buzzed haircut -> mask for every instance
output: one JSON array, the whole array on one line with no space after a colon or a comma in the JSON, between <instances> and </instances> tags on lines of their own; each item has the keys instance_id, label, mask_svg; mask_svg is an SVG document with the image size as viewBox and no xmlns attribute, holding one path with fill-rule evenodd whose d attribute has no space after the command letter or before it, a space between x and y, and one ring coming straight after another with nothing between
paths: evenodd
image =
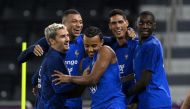
<instances>
[{"instance_id":1,"label":"buzzed haircut","mask_svg":"<svg viewBox=\"0 0 190 109\"><path fill-rule=\"evenodd\" d=\"M68 15L73 14L80 14L80 12L74 9L69 9L63 12L62 23L66 22L65 21L65 19Z\"/></svg>"},{"instance_id":2,"label":"buzzed haircut","mask_svg":"<svg viewBox=\"0 0 190 109\"><path fill-rule=\"evenodd\" d=\"M93 26L89 26L91 27L86 28L84 32L84 35L87 37L91 38L97 35L98 35L101 41L103 38L103 34L101 30L97 27Z\"/></svg>"},{"instance_id":3,"label":"buzzed haircut","mask_svg":"<svg viewBox=\"0 0 190 109\"><path fill-rule=\"evenodd\" d=\"M112 16L119 15L123 16L123 17L126 21L127 17L126 19L126 14L123 10L119 9L114 9L110 11L108 16L109 18L109 22L110 20L110 19Z\"/></svg>"},{"instance_id":4,"label":"buzzed haircut","mask_svg":"<svg viewBox=\"0 0 190 109\"><path fill-rule=\"evenodd\" d=\"M150 15L151 16L153 21L155 22L156 19L155 18L154 14L152 12L148 11L144 11L140 13L139 16L140 17L141 16L145 16Z\"/></svg>"}]
</instances>

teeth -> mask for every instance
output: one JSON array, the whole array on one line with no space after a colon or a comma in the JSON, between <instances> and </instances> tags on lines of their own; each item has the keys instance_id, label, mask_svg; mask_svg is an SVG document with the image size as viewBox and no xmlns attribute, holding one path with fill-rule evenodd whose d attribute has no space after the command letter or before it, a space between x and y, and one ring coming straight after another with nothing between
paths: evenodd
<instances>
[{"instance_id":1,"label":"teeth","mask_svg":"<svg viewBox=\"0 0 190 109\"><path fill-rule=\"evenodd\" d=\"M117 32L121 32L121 30L117 30Z\"/></svg>"},{"instance_id":2,"label":"teeth","mask_svg":"<svg viewBox=\"0 0 190 109\"><path fill-rule=\"evenodd\" d=\"M80 29L73 29L76 31L80 31Z\"/></svg>"}]
</instances>

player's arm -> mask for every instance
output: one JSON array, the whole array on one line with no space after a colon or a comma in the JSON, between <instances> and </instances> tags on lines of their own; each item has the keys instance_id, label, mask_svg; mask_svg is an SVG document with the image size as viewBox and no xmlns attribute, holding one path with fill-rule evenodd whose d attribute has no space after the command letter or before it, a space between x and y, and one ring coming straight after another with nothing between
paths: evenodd
<instances>
[{"instance_id":1,"label":"player's arm","mask_svg":"<svg viewBox=\"0 0 190 109\"><path fill-rule=\"evenodd\" d=\"M64 63L62 62L63 60L59 58L51 57L53 58L49 59L47 66L48 71L47 73L48 79L49 77L50 83L53 79L54 78L50 75L52 75L54 70L58 70L67 75L69 75L68 71ZM52 82L51 84L53 88L56 93L61 93L66 92L70 90L75 87L75 85L68 83L67 85L67 83L56 85L55 86Z\"/></svg>"},{"instance_id":2,"label":"player's arm","mask_svg":"<svg viewBox=\"0 0 190 109\"><path fill-rule=\"evenodd\" d=\"M46 53L44 52L47 52L49 48L49 46L44 36L43 38L42 38L36 42L36 43L25 50L26 51L20 52L22 53L18 56L17 60L20 64L27 61L35 56L40 56L44 54Z\"/></svg>"},{"instance_id":3,"label":"player's arm","mask_svg":"<svg viewBox=\"0 0 190 109\"><path fill-rule=\"evenodd\" d=\"M56 72L54 75L51 76L55 77L57 78L52 81L55 82L57 84L59 84L63 82L69 82L82 85L93 85L97 83L98 83L98 82L100 78L111 62L113 56L113 52L107 47L103 46L104 47L101 47L97 55L97 59L96 62L95 62L91 72L89 75L79 76L70 76L61 74L61 72L57 71Z\"/></svg>"},{"instance_id":4,"label":"player's arm","mask_svg":"<svg viewBox=\"0 0 190 109\"><path fill-rule=\"evenodd\" d=\"M184 101L183 102L183 103L180 109L189 109L190 105L190 93L189 91Z\"/></svg>"},{"instance_id":5,"label":"player's arm","mask_svg":"<svg viewBox=\"0 0 190 109\"><path fill-rule=\"evenodd\" d=\"M116 42L116 38L112 36L103 36L103 39L104 43L102 44L110 46L114 43L112 42Z\"/></svg>"},{"instance_id":6,"label":"player's arm","mask_svg":"<svg viewBox=\"0 0 190 109\"><path fill-rule=\"evenodd\" d=\"M123 83L131 81L135 79L135 74L134 73L130 73L132 74L127 74L129 75L125 76L120 77L120 78Z\"/></svg>"},{"instance_id":7,"label":"player's arm","mask_svg":"<svg viewBox=\"0 0 190 109\"><path fill-rule=\"evenodd\" d=\"M32 88L33 86L32 91L33 95L36 96L38 92L38 73L34 73L32 77Z\"/></svg>"},{"instance_id":8,"label":"player's arm","mask_svg":"<svg viewBox=\"0 0 190 109\"><path fill-rule=\"evenodd\" d=\"M80 63L79 66L79 72L81 76L83 72L83 60L84 62L85 58L83 58Z\"/></svg>"},{"instance_id":9,"label":"player's arm","mask_svg":"<svg viewBox=\"0 0 190 109\"><path fill-rule=\"evenodd\" d=\"M126 94L128 95L126 96L130 96L141 92L144 90L145 90L146 87L149 83L151 79L152 73L151 71L145 70L142 72L141 79L137 82L136 82L135 86L127 90Z\"/></svg>"},{"instance_id":10,"label":"player's arm","mask_svg":"<svg viewBox=\"0 0 190 109\"><path fill-rule=\"evenodd\" d=\"M39 68L38 71L33 74L32 79L32 88L33 86L32 91L33 95L36 96L38 92L38 84L39 72Z\"/></svg>"},{"instance_id":11,"label":"player's arm","mask_svg":"<svg viewBox=\"0 0 190 109\"><path fill-rule=\"evenodd\" d=\"M93 58L87 57L85 59L84 57L81 61L80 65L79 66L80 72L81 74L79 75L86 75L90 74L90 67L92 59Z\"/></svg>"}]
</instances>

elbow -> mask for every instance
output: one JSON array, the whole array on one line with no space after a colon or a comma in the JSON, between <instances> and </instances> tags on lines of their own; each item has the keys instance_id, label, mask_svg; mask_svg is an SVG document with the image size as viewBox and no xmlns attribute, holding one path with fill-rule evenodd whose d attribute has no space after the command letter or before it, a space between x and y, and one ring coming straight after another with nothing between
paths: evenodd
<instances>
[{"instance_id":1,"label":"elbow","mask_svg":"<svg viewBox=\"0 0 190 109\"><path fill-rule=\"evenodd\" d=\"M93 80L92 84L93 82L93 86L94 85L98 83L98 80L96 79L94 80Z\"/></svg>"},{"instance_id":2,"label":"elbow","mask_svg":"<svg viewBox=\"0 0 190 109\"><path fill-rule=\"evenodd\" d=\"M89 85L94 85L98 83L99 81L99 79L95 78L92 77L89 82Z\"/></svg>"},{"instance_id":3,"label":"elbow","mask_svg":"<svg viewBox=\"0 0 190 109\"><path fill-rule=\"evenodd\" d=\"M98 78L97 80L94 76L88 75L84 76L83 77L83 81L82 79L83 82L79 85L90 85L88 86L94 85L98 83Z\"/></svg>"},{"instance_id":4,"label":"elbow","mask_svg":"<svg viewBox=\"0 0 190 109\"><path fill-rule=\"evenodd\" d=\"M18 64L22 64L24 62L21 55L19 55L17 59Z\"/></svg>"}]
</instances>

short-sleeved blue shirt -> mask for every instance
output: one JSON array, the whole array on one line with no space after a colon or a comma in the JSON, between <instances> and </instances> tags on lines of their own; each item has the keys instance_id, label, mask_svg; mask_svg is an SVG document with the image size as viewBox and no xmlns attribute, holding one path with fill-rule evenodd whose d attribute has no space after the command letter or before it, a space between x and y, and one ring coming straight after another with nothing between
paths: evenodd
<instances>
[{"instance_id":1,"label":"short-sleeved blue shirt","mask_svg":"<svg viewBox=\"0 0 190 109\"><path fill-rule=\"evenodd\" d=\"M135 51L134 64L134 68L136 75L136 79L137 81L140 80L143 70L148 70L152 72L152 77L149 84L147 85L145 90L143 92L139 93L139 99L138 108L140 109L144 109L166 107L171 107L171 99L170 92L168 84L166 77L166 73L164 69L163 54L163 50L160 41L154 36L156 35L151 35L145 40L141 43L139 43Z\"/></svg>"}]
</instances>

